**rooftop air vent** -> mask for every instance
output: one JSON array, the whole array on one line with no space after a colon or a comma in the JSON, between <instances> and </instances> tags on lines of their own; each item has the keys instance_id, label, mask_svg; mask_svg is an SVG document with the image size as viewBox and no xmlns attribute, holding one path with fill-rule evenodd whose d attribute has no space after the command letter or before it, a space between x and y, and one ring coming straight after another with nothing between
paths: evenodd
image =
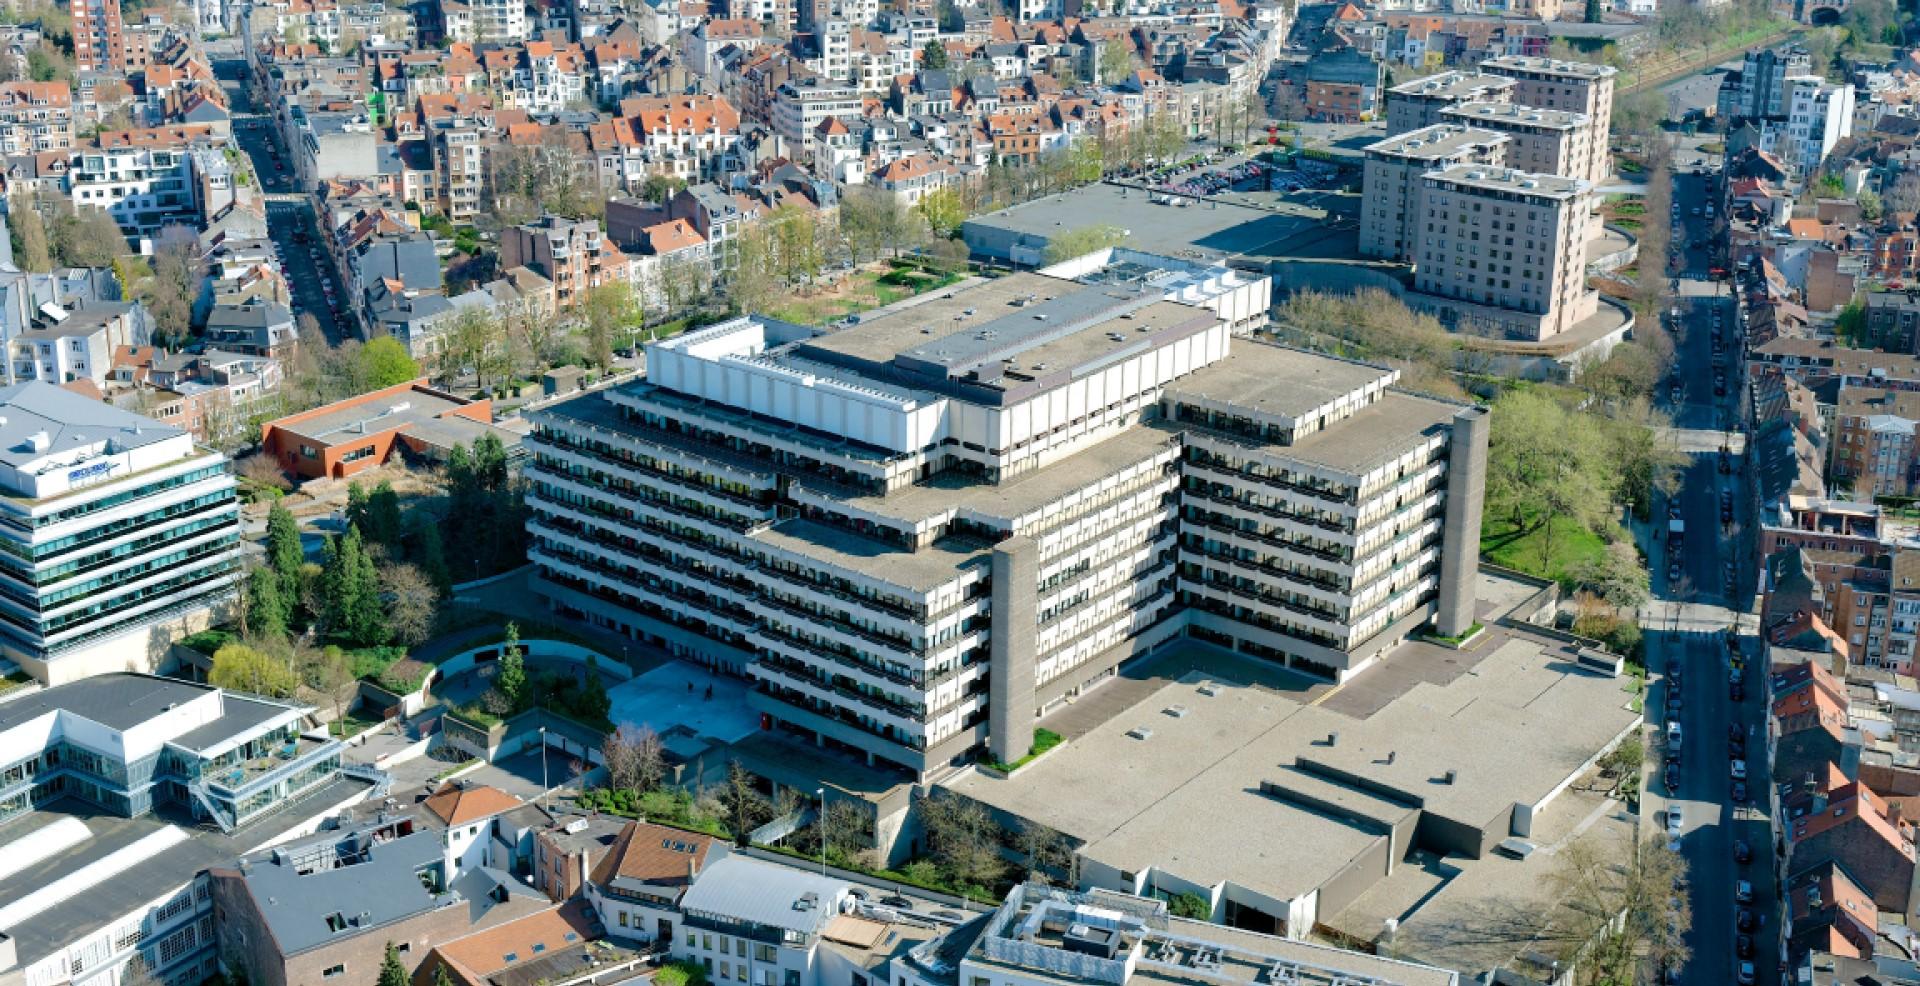
<instances>
[{"instance_id":1,"label":"rooftop air vent","mask_svg":"<svg viewBox=\"0 0 1920 986\"><path fill-rule=\"evenodd\" d=\"M1126 734L1129 738L1144 741L1149 739L1153 736L1153 731L1150 727L1140 726L1129 730Z\"/></svg>"},{"instance_id":2,"label":"rooftop air vent","mask_svg":"<svg viewBox=\"0 0 1920 986\"><path fill-rule=\"evenodd\" d=\"M1163 710L1164 714L1174 718L1185 718L1189 711L1184 705L1175 704L1168 707Z\"/></svg>"}]
</instances>

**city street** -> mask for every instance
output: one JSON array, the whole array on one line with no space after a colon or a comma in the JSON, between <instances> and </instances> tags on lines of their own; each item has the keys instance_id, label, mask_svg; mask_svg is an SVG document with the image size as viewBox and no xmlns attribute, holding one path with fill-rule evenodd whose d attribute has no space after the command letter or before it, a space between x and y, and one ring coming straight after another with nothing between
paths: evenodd
<instances>
[{"instance_id":1,"label":"city street","mask_svg":"<svg viewBox=\"0 0 1920 986\"><path fill-rule=\"evenodd\" d=\"M1743 673L1734 672L1724 629L1667 623L1665 613L1646 620L1649 665L1657 680L1648 697L1648 718L1664 741L1672 721L1682 727L1679 744L1657 743L1666 757L1678 755L1677 788L1669 798L1663 757L1656 758L1643 811L1656 826L1666 826L1672 806L1682 811L1680 847L1689 869L1686 897L1692 906L1691 956L1679 980L1689 986L1719 986L1738 982L1737 925L1741 908L1751 911L1750 936L1756 983L1777 983L1777 960L1765 943L1777 939L1775 892L1769 881L1770 840L1764 809L1768 788L1764 730L1764 670L1747 664ZM1750 519L1742 459L1712 450L1691 451L1681 490L1671 500L1685 529L1677 550L1669 546L1665 531L1674 515L1667 503L1658 504L1651 555L1655 596L1662 601L1715 605L1740 613L1751 590ZM1667 390L1664 405L1679 429L1736 430L1743 385L1740 342L1732 300L1722 294L1683 296L1676 321L1676 390ZM1708 177L1678 175L1673 200L1682 204L1674 232L1674 245L1683 246L1679 274L1684 279L1704 278L1711 263ZM1747 804L1735 800L1732 764L1744 760ZM1744 879L1753 885L1752 902L1735 903L1736 884ZM1736 862L1736 842L1752 852L1750 863ZM1731 701L1734 681L1745 691L1742 702ZM1735 744L1744 744L1744 755L1735 757Z\"/></svg>"},{"instance_id":2,"label":"city street","mask_svg":"<svg viewBox=\"0 0 1920 986\"><path fill-rule=\"evenodd\" d=\"M234 138L268 193L267 214L269 234L274 243L291 290L294 314L312 313L330 342L336 344L356 334L349 320L334 314L345 309L348 297L322 252L311 206L304 195L298 194L288 159L276 143L270 119L254 112L251 97L243 78L244 64L236 60L214 62L215 71L232 103Z\"/></svg>"}]
</instances>

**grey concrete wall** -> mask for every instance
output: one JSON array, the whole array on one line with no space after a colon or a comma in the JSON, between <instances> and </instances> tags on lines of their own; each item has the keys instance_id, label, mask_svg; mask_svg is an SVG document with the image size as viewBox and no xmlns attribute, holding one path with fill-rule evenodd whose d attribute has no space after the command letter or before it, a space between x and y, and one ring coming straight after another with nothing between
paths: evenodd
<instances>
[{"instance_id":1,"label":"grey concrete wall","mask_svg":"<svg viewBox=\"0 0 1920 986\"><path fill-rule=\"evenodd\" d=\"M1032 743L1032 725L1036 709L1034 671L1036 636L1037 543L1026 535L1017 535L1000 543L993 551L991 561L991 593L989 753L1000 762L1012 762L1026 755Z\"/></svg>"},{"instance_id":2,"label":"grey concrete wall","mask_svg":"<svg viewBox=\"0 0 1920 986\"><path fill-rule=\"evenodd\" d=\"M1475 623L1476 585L1486 473L1490 414L1485 408L1463 408L1454 418L1448 470L1448 490L1444 522L1440 588L1435 624L1438 634L1457 637Z\"/></svg>"}]
</instances>

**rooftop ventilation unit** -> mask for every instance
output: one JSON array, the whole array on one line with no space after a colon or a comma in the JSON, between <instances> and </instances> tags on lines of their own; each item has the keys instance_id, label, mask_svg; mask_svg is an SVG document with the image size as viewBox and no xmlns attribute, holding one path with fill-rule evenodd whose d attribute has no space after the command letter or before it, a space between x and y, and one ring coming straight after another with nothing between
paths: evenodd
<instances>
[{"instance_id":1,"label":"rooftop ventilation unit","mask_svg":"<svg viewBox=\"0 0 1920 986\"><path fill-rule=\"evenodd\" d=\"M1131 738L1142 741L1150 739L1153 735L1153 731L1150 727L1140 726L1129 730L1125 735Z\"/></svg>"},{"instance_id":2,"label":"rooftop ventilation unit","mask_svg":"<svg viewBox=\"0 0 1920 986\"><path fill-rule=\"evenodd\" d=\"M1184 705L1173 704L1162 711L1167 715L1174 718L1183 718L1187 716L1189 711Z\"/></svg>"}]
</instances>

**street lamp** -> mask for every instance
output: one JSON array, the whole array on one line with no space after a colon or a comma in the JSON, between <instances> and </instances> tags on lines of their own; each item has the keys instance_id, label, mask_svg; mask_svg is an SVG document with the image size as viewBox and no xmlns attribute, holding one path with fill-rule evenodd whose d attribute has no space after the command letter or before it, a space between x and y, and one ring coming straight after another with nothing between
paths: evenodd
<instances>
[{"instance_id":1,"label":"street lamp","mask_svg":"<svg viewBox=\"0 0 1920 986\"><path fill-rule=\"evenodd\" d=\"M548 785L546 745L545 741L546 727L542 725L539 729L540 751L540 756L542 768L542 789L541 796L543 809L545 806L547 789Z\"/></svg>"},{"instance_id":2,"label":"street lamp","mask_svg":"<svg viewBox=\"0 0 1920 986\"><path fill-rule=\"evenodd\" d=\"M824 787L818 787L814 793L819 800L819 819L821 843L820 854L821 875L826 877L827 863L828 821L824 798Z\"/></svg>"}]
</instances>

